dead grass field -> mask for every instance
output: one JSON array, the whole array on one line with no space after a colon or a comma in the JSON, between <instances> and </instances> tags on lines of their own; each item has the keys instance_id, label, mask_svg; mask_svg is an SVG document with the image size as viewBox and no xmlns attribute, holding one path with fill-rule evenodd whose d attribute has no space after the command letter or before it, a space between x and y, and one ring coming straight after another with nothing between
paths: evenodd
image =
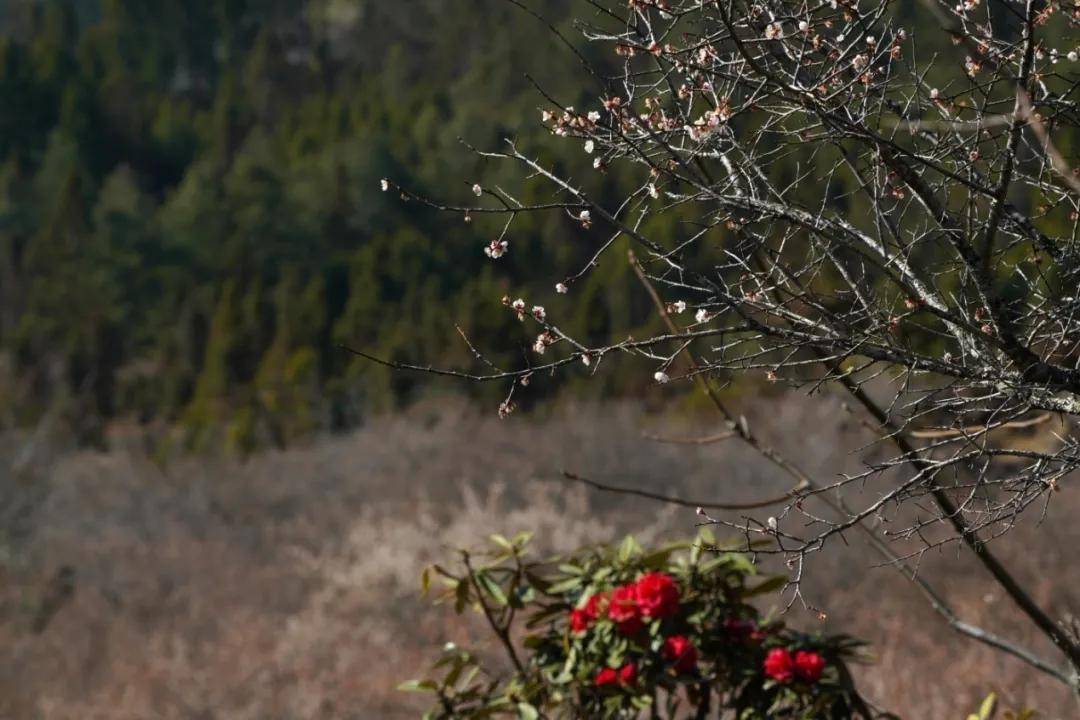
<instances>
[{"instance_id":1,"label":"dead grass field","mask_svg":"<svg viewBox=\"0 0 1080 720\"><path fill-rule=\"evenodd\" d=\"M350 433L240 462L189 458L160 469L137 451L20 453L21 439L10 437L0 450L0 706L0 719L415 718L417 698L395 692L395 684L416 675L444 641L469 642L478 628L418 598L418 572L426 563L446 557L446 548L481 543L485 532L531 529L543 550L566 550L632 532L646 541L689 536L694 513L619 496L590 494L554 480L563 467L600 479L694 497L735 500L778 491L785 485L759 458L732 444L679 448L644 441L641 430L692 434L712 430L703 421L644 413L633 404L562 405L536 417L518 416L504 422L454 399L431 400ZM871 699L909 719L963 719L981 696L994 689L1010 704L1038 706L1047 718L1080 718L1077 700L1017 662L954 635L895 570L873 567L875 560L854 535L816 560L806 592L829 614L828 629L849 631L873 642L877 661L860 669L860 682ZM1035 517L995 546L1058 616L1080 607L1078 489L1066 482L1039 528ZM830 402L788 397L759 400L747 411L758 432L823 478L858 466L867 436ZM981 622L1053 655L963 553L952 550L927 559L923 569L970 622ZM798 609L789 618L803 627L819 622Z\"/></svg>"}]
</instances>

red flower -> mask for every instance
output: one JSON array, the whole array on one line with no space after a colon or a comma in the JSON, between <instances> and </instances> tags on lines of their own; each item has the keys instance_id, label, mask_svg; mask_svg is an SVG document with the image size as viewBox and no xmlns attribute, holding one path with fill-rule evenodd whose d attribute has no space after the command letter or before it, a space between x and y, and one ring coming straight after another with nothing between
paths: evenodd
<instances>
[{"instance_id":1,"label":"red flower","mask_svg":"<svg viewBox=\"0 0 1080 720\"><path fill-rule=\"evenodd\" d=\"M584 609L574 608L569 615L569 625L572 632L577 633L585 633L591 625L591 621Z\"/></svg>"},{"instance_id":2,"label":"red flower","mask_svg":"<svg viewBox=\"0 0 1080 720\"><path fill-rule=\"evenodd\" d=\"M606 593L600 592L589 597L583 609L591 621L595 621L603 614L606 604L608 598Z\"/></svg>"},{"instance_id":3,"label":"red flower","mask_svg":"<svg viewBox=\"0 0 1080 720\"><path fill-rule=\"evenodd\" d=\"M794 659L795 672L800 679L808 683L816 683L820 678L826 665L825 659L819 653L808 651L800 651L795 654Z\"/></svg>"},{"instance_id":4,"label":"red flower","mask_svg":"<svg viewBox=\"0 0 1080 720\"><path fill-rule=\"evenodd\" d=\"M680 673L690 673L696 668L698 660L698 651L689 639L681 635L674 635L665 640L662 650L662 654L665 660L672 663L675 670Z\"/></svg>"},{"instance_id":5,"label":"red flower","mask_svg":"<svg viewBox=\"0 0 1080 720\"><path fill-rule=\"evenodd\" d=\"M601 613L601 603L605 601L606 597L604 593L598 593L589 597L582 607L572 609L569 615L569 625L572 632L577 633L581 633L586 632L597 619Z\"/></svg>"},{"instance_id":6,"label":"red flower","mask_svg":"<svg viewBox=\"0 0 1080 720\"><path fill-rule=\"evenodd\" d=\"M597 674L594 682L597 687L604 687L614 685L619 682L619 677L617 671L609 666L600 670Z\"/></svg>"},{"instance_id":7,"label":"red flower","mask_svg":"<svg viewBox=\"0 0 1080 720\"><path fill-rule=\"evenodd\" d=\"M625 585L617 588L611 593L608 609L608 616L617 626L620 632L625 635L635 635L642 629L643 625L638 604L637 588L633 585Z\"/></svg>"},{"instance_id":8,"label":"red flower","mask_svg":"<svg viewBox=\"0 0 1080 720\"><path fill-rule=\"evenodd\" d=\"M626 663L618 670L618 677L620 685L627 686L635 684L637 679L637 671L636 666L632 663Z\"/></svg>"},{"instance_id":9,"label":"red flower","mask_svg":"<svg viewBox=\"0 0 1080 720\"><path fill-rule=\"evenodd\" d=\"M642 616L648 618L662 618L669 617L677 613L679 605L679 590L673 578L666 574L658 572L650 572L639 578L635 584L638 605Z\"/></svg>"},{"instance_id":10,"label":"red flower","mask_svg":"<svg viewBox=\"0 0 1080 720\"><path fill-rule=\"evenodd\" d=\"M795 670L794 662L791 654L786 648L775 648L766 655L763 667L765 675L779 682L785 683L789 682L793 679Z\"/></svg>"}]
</instances>

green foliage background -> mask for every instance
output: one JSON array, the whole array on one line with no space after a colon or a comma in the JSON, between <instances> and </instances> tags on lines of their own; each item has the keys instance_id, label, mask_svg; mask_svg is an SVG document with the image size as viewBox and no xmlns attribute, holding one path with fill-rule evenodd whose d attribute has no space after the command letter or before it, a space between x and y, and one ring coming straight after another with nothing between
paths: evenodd
<instances>
[{"instance_id":1,"label":"green foliage background","mask_svg":"<svg viewBox=\"0 0 1080 720\"><path fill-rule=\"evenodd\" d=\"M566 104L595 108L600 91L541 23L502 0L204 0L11 0L0 11L0 425L31 424L50 414L66 419L85 441L100 440L105 421L119 417L183 428L187 447L279 445L315 430L346 427L415 394L419 380L366 364L338 348L344 342L387 358L465 366L474 361L453 325L479 340L512 340L483 346L496 361L514 361L532 340L499 302L504 293L545 303L567 332L599 343L656 322L618 249L567 297L554 296L553 283L580 268L603 239L564 216L522 217L514 224L509 255L494 264L481 254L502 220L478 218L470 224L378 191L382 176L425 194L471 202L471 182L502 183L525 202L550 197L541 183L521 182L519 169L484 163L459 143L494 149L506 136L573 177L593 173L584 153L574 153L542 130L537 109L545 102L524 73ZM572 383L593 393L624 393L639 387L648 374L626 362L584 383L585 370ZM579 36L570 19L572 0L538 0L532 4L572 39ZM580 44L592 63L614 70L610 48ZM611 175L600 197L619 198L634 177ZM905 2L897 10L909 27L933 23ZM647 229L662 241L680 231L670 213L662 226ZM505 387L468 387L495 406Z\"/></svg>"},{"instance_id":2,"label":"green foliage background","mask_svg":"<svg viewBox=\"0 0 1080 720\"><path fill-rule=\"evenodd\" d=\"M590 247L568 218L526 219L514 228L512 252L495 267L480 251L498 228L480 219L469 225L378 192L384 175L421 192L465 200L469 182L512 178L498 167L484 167L457 139L487 148L512 135L541 155L551 143L538 124L539 97L523 70L562 98L589 100L568 58L536 21L504 2L216 0L196 3L176 0L48 1L7 4L0 47L0 331L3 356L0 410L6 423L33 423L51 410L65 414L91 440L105 418L178 421L192 444L218 443L224 429L235 442L284 441L319 427L342 427L410 395L415 380L382 372L337 349L346 342L388 358L466 364L470 358L453 325L479 337L529 337L498 303L503 293L527 294L522 270L582 261ZM599 338L634 312L626 297L609 297L603 281L624 268L605 268L583 289L569 324ZM551 1L541 8L568 31L567 2Z\"/></svg>"}]
</instances>

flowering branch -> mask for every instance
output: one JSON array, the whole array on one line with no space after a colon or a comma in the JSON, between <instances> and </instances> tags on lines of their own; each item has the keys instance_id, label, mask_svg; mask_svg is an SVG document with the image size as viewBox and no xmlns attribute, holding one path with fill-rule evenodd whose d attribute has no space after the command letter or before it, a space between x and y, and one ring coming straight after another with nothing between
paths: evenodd
<instances>
[{"instance_id":1,"label":"flowering branch","mask_svg":"<svg viewBox=\"0 0 1080 720\"><path fill-rule=\"evenodd\" d=\"M504 222L484 253L495 262L508 250L513 221L526 213L561 212L601 239L553 286L564 296L625 238L634 248L630 263L663 321L663 332L617 340L574 335L554 312L505 297L504 306L539 330L532 350L545 361L476 373L385 361L354 349L362 357L397 368L511 385L499 413L508 415L511 395L540 370L556 378L615 354L646 359L657 385L698 384L723 418L722 438L739 439L795 482L785 497L761 502L774 515L715 521L751 540L770 538L769 552L787 559L796 600L806 556L873 518L885 525L889 563L896 565L953 542L966 546L1072 666L1065 672L1013 645L1009 653L1075 686L1080 669L1080 643L988 549L1032 504L1045 503L1080 470L1080 242L1080 180L1049 133L1080 133L1080 48L1067 45L1080 21L1075 7L1055 0L1004 6L993 23L979 0L961 0L954 6L927 1L959 52L921 59L913 36L897 25L888 2L721 0L585 0L591 12L578 23L586 40L614 51L613 69L586 66L604 93L583 111L558 102L542 89L541 120L554 136L576 144L596 172L572 175L509 142L500 151L476 151L482 157L514 166L553 193L542 205L520 203L504 189L473 188L496 203L477 208L401 194L435 209ZM836 386L862 407L881 445L860 471L824 484L772 449L717 395L712 379L733 374L810 389ZM1010 643L957 619L931 590L926 595L956 630L1001 649ZM689 504L673 497L586 482L597 488ZM831 516L815 515L812 498L827 503Z\"/></svg>"}]
</instances>

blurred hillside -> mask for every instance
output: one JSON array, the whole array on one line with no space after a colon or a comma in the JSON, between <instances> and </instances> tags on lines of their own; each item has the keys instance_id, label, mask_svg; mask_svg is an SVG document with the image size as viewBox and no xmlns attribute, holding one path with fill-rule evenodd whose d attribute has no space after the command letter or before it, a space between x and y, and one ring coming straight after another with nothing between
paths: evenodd
<instances>
[{"instance_id":1,"label":"blurred hillside","mask_svg":"<svg viewBox=\"0 0 1080 720\"><path fill-rule=\"evenodd\" d=\"M365 365L337 347L346 342L388 358L465 366L474 361L455 329L456 322L497 361L517 361L532 339L499 304L504 293L546 303L569 333L599 343L656 320L626 266L608 261L574 286L572 298L553 295L552 284L583 267L605 235L559 215L517 218L508 255L494 264L481 249L501 229L501 218L477 218L470 224L378 191L382 176L424 193L472 203L471 182L503 183L524 202L551 197L539 183L521 182L516 169L482 163L457 140L490 149L509 136L571 176L595 178L599 200L623 198L631 173L595 174L584 155L564 146L556 156L536 110L545 101L524 73L564 103L594 107L601 92L541 22L502 0L206 0L8 0L0 12L0 426L30 426L44 421L74 431L81 443L102 443L106 423L120 418L155 428L181 428L175 444L189 448L280 446L311 431L353 426L368 412L414 398L418 379ZM935 72L957 71L959 58L917 3L907 0L894 6L899 23L919 29L922 54L944 50ZM630 361L618 361L574 391L608 396L640 388L643 375ZM580 34L568 14L594 12L572 0L536 0L530 4L576 41ZM662 243L680 236L677 223L667 220L642 228ZM865 214L837 179L835 205L857 219ZM578 44L601 71L618 59L602 47ZM493 408L505 387L470 388ZM773 171L783 174L807 158L794 149Z\"/></svg>"},{"instance_id":2,"label":"blurred hillside","mask_svg":"<svg viewBox=\"0 0 1080 720\"><path fill-rule=\"evenodd\" d=\"M193 3L168 0L5 2L0 47L0 323L0 423L24 425L54 416L75 427L85 442L100 439L103 418L180 421L192 446L218 441L222 427L235 445L284 441L313 429L351 426L365 410L408 397L412 379L365 371L336 344L351 342L388 357L465 363L469 357L454 327L486 337L526 335L498 304L504 292L522 292L521 269L544 269L552 248L567 267L590 247L566 242L574 223L556 218L517 223L512 251L495 269L481 251L496 227L418 210L378 191L385 175L415 189L464 199L473 178L497 181L500 168L482 168L457 138L492 148L509 135L527 135L531 151L543 152L537 111L539 96L523 75L525 69L559 97L586 99L585 89L568 84L570 61L536 20L499 0L480 0L450 13L442 0L404 2L236 0ZM624 325L632 311L626 298L609 297L598 287L614 268L589 283L574 324L602 337L615 320ZM552 0L536 4L564 27L567 2Z\"/></svg>"}]
</instances>

